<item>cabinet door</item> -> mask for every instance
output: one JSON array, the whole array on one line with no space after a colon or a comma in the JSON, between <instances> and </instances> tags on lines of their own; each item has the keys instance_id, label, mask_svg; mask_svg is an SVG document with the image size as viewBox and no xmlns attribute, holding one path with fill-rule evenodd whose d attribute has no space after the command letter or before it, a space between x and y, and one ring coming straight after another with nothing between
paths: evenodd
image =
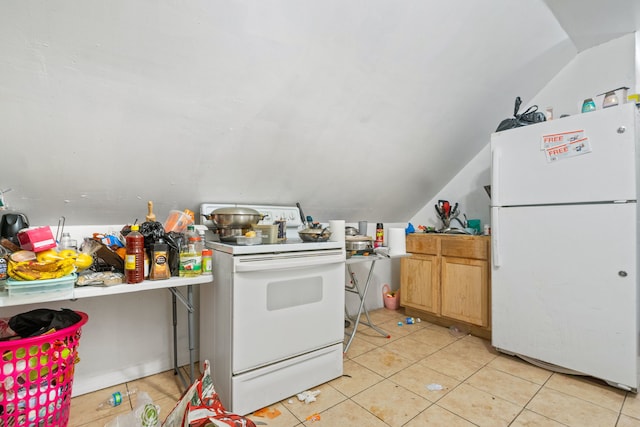
<instances>
[{"instance_id":1,"label":"cabinet door","mask_svg":"<svg viewBox=\"0 0 640 427\"><path fill-rule=\"evenodd\" d=\"M410 257L401 259L401 290L400 294L401 304L405 306L423 310L438 315L440 306L439 271L439 257L430 255L414 254Z\"/></svg>"},{"instance_id":2,"label":"cabinet door","mask_svg":"<svg viewBox=\"0 0 640 427\"><path fill-rule=\"evenodd\" d=\"M488 261L447 257L442 257L441 315L483 327L489 325Z\"/></svg>"}]
</instances>

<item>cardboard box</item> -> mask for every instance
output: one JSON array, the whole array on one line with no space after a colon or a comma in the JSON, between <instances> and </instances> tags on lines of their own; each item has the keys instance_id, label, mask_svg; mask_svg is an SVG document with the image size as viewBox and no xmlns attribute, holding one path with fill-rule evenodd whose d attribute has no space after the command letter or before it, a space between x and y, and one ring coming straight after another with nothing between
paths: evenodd
<instances>
[{"instance_id":1,"label":"cardboard box","mask_svg":"<svg viewBox=\"0 0 640 427\"><path fill-rule=\"evenodd\" d=\"M37 227L24 229L18 232L17 236L22 249L29 250L35 252L39 252L56 247L57 245L51 230L49 226L44 226L42 227Z\"/></svg>"}]
</instances>

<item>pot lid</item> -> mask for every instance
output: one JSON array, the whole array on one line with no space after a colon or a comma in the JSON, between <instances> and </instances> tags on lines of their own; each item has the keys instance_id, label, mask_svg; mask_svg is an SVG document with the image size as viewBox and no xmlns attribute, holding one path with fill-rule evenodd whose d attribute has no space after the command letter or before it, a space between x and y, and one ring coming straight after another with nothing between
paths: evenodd
<instances>
[{"instance_id":1,"label":"pot lid","mask_svg":"<svg viewBox=\"0 0 640 427\"><path fill-rule=\"evenodd\" d=\"M349 235L345 236L345 240L350 241L371 241L374 239L370 236L359 236L361 235L355 236L347 236Z\"/></svg>"},{"instance_id":2,"label":"pot lid","mask_svg":"<svg viewBox=\"0 0 640 427\"><path fill-rule=\"evenodd\" d=\"M299 233L312 234L319 234L328 233L328 231L327 229L319 228L311 228L309 227L299 231Z\"/></svg>"},{"instance_id":3,"label":"pot lid","mask_svg":"<svg viewBox=\"0 0 640 427\"><path fill-rule=\"evenodd\" d=\"M210 215L261 215L258 211L250 208L242 207L222 207L224 208L219 208L213 211Z\"/></svg>"}]
</instances>

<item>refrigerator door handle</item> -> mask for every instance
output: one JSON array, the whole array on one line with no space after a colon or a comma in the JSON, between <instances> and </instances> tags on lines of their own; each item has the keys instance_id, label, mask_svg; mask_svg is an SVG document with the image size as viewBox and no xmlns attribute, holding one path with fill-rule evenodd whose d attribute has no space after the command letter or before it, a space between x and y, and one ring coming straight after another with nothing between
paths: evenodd
<instances>
[{"instance_id":1,"label":"refrigerator door handle","mask_svg":"<svg viewBox=\"0 0 640 427\"><path fill-rule=\"evenodd\" d=\"M492 149L491 164L491 173L492 177L491 188L491 206L500 206L499 197L500 193L499 189L500 179L500 154L499 149L496 147Z\"/></svg>"},{"instance_id":2,"label":"refrigerator door handle","mask_svg":"<svg viewBox=\"0 0 640 427\"><path fill-rule=\"evenodd\" d=\"M501 264L500 259L499 237L500 233L500 219L499 221L500 208L493 208L492 222L491 249L493 268L499 268Z\"/></svg>"}]
</instances>

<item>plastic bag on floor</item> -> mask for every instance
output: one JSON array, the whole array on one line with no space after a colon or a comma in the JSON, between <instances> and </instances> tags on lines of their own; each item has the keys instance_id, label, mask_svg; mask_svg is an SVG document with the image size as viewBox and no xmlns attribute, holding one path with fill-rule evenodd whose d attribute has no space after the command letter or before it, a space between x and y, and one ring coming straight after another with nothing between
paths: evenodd
<instances>
[{"instance_id":1,"label":"plastic bag on floor","mask_svg":"<svg viewBox=\"0 0 640 427\"><path fill-rule=\"evenodd\" d=\"M129 413L120 415L105 425L105 427L159 427L160 423L159 419L160 407L154 404L150 396L145 392L137 392L136 407Z\"/></svg>"},{"instance_id":2,"label":"plastic bag on floor","mask_svg":"<svg viewBox=\"0 0 640 427\"><path fill-rule=\"evenodd\" d=\"M227 412L223 406L214 388L210 373L209 361L204 361L204 373L189 388L183 395L180 400L165 420L161 427L256 427L253 421L245 417Z\"/></svg>"}]
</instances>

